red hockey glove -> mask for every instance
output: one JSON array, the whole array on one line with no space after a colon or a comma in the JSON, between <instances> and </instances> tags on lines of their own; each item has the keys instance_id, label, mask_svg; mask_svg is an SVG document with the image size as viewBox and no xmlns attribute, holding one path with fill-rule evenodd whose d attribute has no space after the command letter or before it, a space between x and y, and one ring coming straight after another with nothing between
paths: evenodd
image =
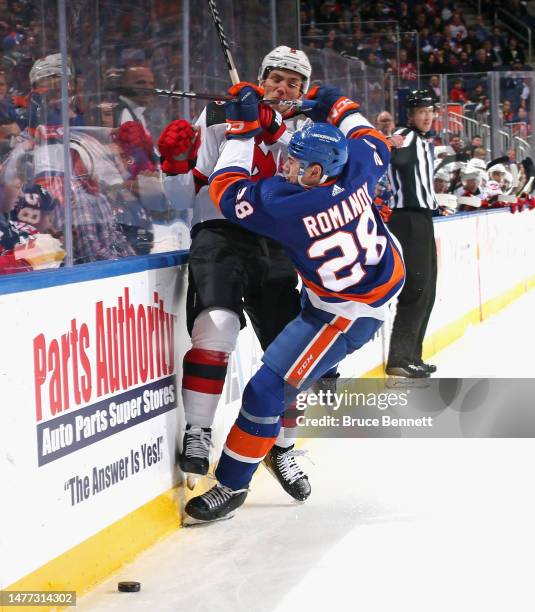
<instances>
[{"instance_id":1,"label":"red hockey glove","mask_svg":"<svg viewBox=\"0 0 535 612\"><path fill-rule=\"evenodd\" d=\"M127 154L131 154L134 149L141 149L146 152L148 156L152 156L153 146L152 139L148 131L144 128L142 124L136 121L127 121L121 125L115 130L114 134L116 142L121 145Z\"/></svg>"},{"instance_id":2,"label":"red hockey glove","mask_svg":"<svg viewBox=\"0 0 535 612\"><path fill-rule=\"evenodd\" d=\"M267 105L261 103L259 106L259 119L262 130L261 136L264 142L269 145L274 144L282 135L286 131L286 127L283 121L282 116L279 112Z\"/></svg>"},{"instance_id":3,"label":"red hockey glove","mask_svg":"<svg viewBox=\"0 0 535 612\"><path fill-rule=\"evenodd\" d=\"M325 85L313 87L304 97L308 100L315 100L317 103L307 115L314 121L319 122L327 122L332 124L338 126L344 118L358 111L360 105L343 95L338 88Z\"/></svg>"},{"instance_id":4,"label":"red hockey glove","mask_svg":"<svg viewBox=\"0 0 535 612\"><path fill-rule=\"evenodd\" d=\"M259 107L258 102L264 94L263 89L246 82L240 82L229 89L229 94L238 98L237 102L225 102L225 109L227 125L227 129L226 133L227 139L248 139L260 133L261 129L259 119Z\"/></svg>"},{"instance_id":5,"label":"red hockey glove","mask_svg":"<svg viewBox=\"0 0 535 612\"><path fill-rule=\"evenodd\" d=\"M183 174L187 173L195 167L198 150L201 143L200 130L196 130L188 121L181 119L172 122L164 129L159 138L158 143L158 148L162 157L162 171L170 175Z\"/></svg>"}]
</instances>

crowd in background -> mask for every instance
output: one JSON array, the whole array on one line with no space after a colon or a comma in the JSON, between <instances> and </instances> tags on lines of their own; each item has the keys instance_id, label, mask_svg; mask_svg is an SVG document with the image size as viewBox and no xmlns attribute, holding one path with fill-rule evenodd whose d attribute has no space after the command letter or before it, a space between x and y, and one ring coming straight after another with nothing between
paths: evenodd
<instances>
[{"instance_id":1,"label":"crowd in background","mask_svg":"<svg viewBox=\"0 0 535 612\"><path fill-rule=\"evenodd\" d=\"M72 177L74 264L178 248L173 241L156 246L155 227L182 220L183 214L173 208L163 193L156 141L165 124L181 114L181 103L146 93L135 92L135 88L169 87L181 69L180 4L169 0L155 0L148 6L140 0L128 4L98 3L99 16L87 9L71 18L69 25L69 115L74 137L71 149ZM513 134L526 139L531 134L530 107L532 81L524 76L530 69L525 46L509 31L491 23L495 6L490 2L482 2L482 14L468 18L449 0L390 2L300 0L302 47L354 58L379 70L407 90L426 85L439 97L447 81L447 100L462 106L464 115L483 123L489 122L490 102L486 72L510 70L502 83L501 124L510 125ZM54 265L61 264L60 246L64 239L64 195L61 133L56 129L61 123L60 69L46 74L54 82L40 80L35 65L59 51L56 3L38 5L31 0L0 0L0 214L9 216L17 226L2 224L4 247L0 264L21 240L40 233L52 236L58 243L43 242L43 249L52 249ZM462 160L441 168L436 188L456 194L475 173L479 191L492 179L484 167L464 169L469 160L491 161L480 134L463 143L464 134L437 132L433 137L441 157L463 154ZM369 117L385 133L392 133L396 120L386 109L383 83L369 83ZM531 177L532 164L515 159L511 150L499 179L500 193L512 193L519 181ZM506 9L526 23L533 21L522 2L512 0ZM193 18L191 36L203 45L202 20ZM20 254L0 270L27 269ZM103 26L91 37L96 20ZM192 106L192 119L201 107ZM229 78L221 77L221 90ZM445 81L439 77L444 74L453 75ZM47 94L39 89L46 83Z\"/></svg>"},{"instance_id":2,"label":"crowd in background","mask_svg":"<svg viewBox=\"0 0 535 612\"><path fill-rule=\"evenodd\" d=\"M427 0L394 2L382 1L371 3L355 0L301 0L300 24L303 43L314 48L327 49L361 59L367 66L384 69L386 75L410 87L415 85L417 78L429 85L440 95L440 74L459 75L448 80L448 100L462 104L471 103L467 111L479 120L483 121L488 110L485 101L488 97L486 73L490 71L526 71L532 69L528 62L526 46L511 31L493 23L494 12L498 5L503 8L503 3L483 2L481 15L474 14L468 19L455 3L448 0ZM509 123L529 122L527 100L529 93L527 81L513 75L506 84L504 120ZM534 22L524 3L518 0L507 3L507 12L527 25ZM527 136L527 129L522 128L522 132Z\"/></svg>"}]
</instances>

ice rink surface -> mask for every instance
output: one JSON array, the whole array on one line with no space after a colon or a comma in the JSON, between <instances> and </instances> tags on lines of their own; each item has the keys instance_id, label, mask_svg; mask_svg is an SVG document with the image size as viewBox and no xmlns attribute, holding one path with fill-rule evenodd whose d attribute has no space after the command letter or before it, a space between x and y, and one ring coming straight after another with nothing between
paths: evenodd
<instances>
[{"instance_id":1,"label":"ice rink surface","mask_svg":"<svg viewBox=\"0 0 535 612\"><path fill-rule=\"evenodd\" d=\"M78 602L77 611L270 612L333 610L359 610L363 612L533 612L533 552L535 548L535 493L533 485L535 446L533 439L318 439L305 442L314 466L301 458L312 483L312 495L305 504L294 503L264 469L260 467L245 505L228 521L182 529L139 556L136 560ZM535 291L530 292L433 358L442 377L535 377ZM116 587L118 580L139 580L142 584L140 593L118 593Z\"/></svg>"}]
</instances>

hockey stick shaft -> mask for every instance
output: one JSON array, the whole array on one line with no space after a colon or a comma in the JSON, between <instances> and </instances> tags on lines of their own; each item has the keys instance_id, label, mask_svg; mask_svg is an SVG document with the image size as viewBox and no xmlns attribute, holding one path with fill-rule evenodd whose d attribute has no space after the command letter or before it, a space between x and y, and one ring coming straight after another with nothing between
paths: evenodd
<instances>
[{"instance_id":1,"label":"hockey stick shaft","mask_svg":"<svg viewBox=\"0 0 535 612\"><path fill-rule=\"evenodd\" d=\"M218 101L231 101L236 102L237 98L222 94L189 91L171 90L152 88L130 87L129 90L141 93L146 93L164 96L182 98ZM277 99L263 99L262 103L273 105L281 104L289 106L293 108L309 109L316 105L316 100L303 100L299 99L295 100Z\"/></svg>"},{"instance_id":2,"label":"hockey stick shaft","mask_svg":"<svg viewBox=\"0 0 535 612\"><path fill-rule=\"evenodd\" d=\"M230 77L233 84L237 84L240 80L237 71L230 49L223 27L223 26L215 0L208 0L208 2L212 17L218 34L225 59L229 72Z\"/></svg>"}]
</instances>

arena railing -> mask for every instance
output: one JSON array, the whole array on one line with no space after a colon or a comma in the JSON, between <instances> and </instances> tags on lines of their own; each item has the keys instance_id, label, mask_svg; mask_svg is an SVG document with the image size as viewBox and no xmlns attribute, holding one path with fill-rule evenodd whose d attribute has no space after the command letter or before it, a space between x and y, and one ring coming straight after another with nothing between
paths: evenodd
<instances>
[{"instance_id":1,"label":"arena railing","mask_svg":"<svg viewBox=\"0 0 535 612\"><path fill-rule=\"evenodd\" d=\"M527 44L528 48L528 58L531 59L532 53L532 29L517 17L502 7L497 7L494 13L494 24L502 26L511 34ZM521 34L518 30L519 28L526 34Z\"/></svg>"}]
</instances>

